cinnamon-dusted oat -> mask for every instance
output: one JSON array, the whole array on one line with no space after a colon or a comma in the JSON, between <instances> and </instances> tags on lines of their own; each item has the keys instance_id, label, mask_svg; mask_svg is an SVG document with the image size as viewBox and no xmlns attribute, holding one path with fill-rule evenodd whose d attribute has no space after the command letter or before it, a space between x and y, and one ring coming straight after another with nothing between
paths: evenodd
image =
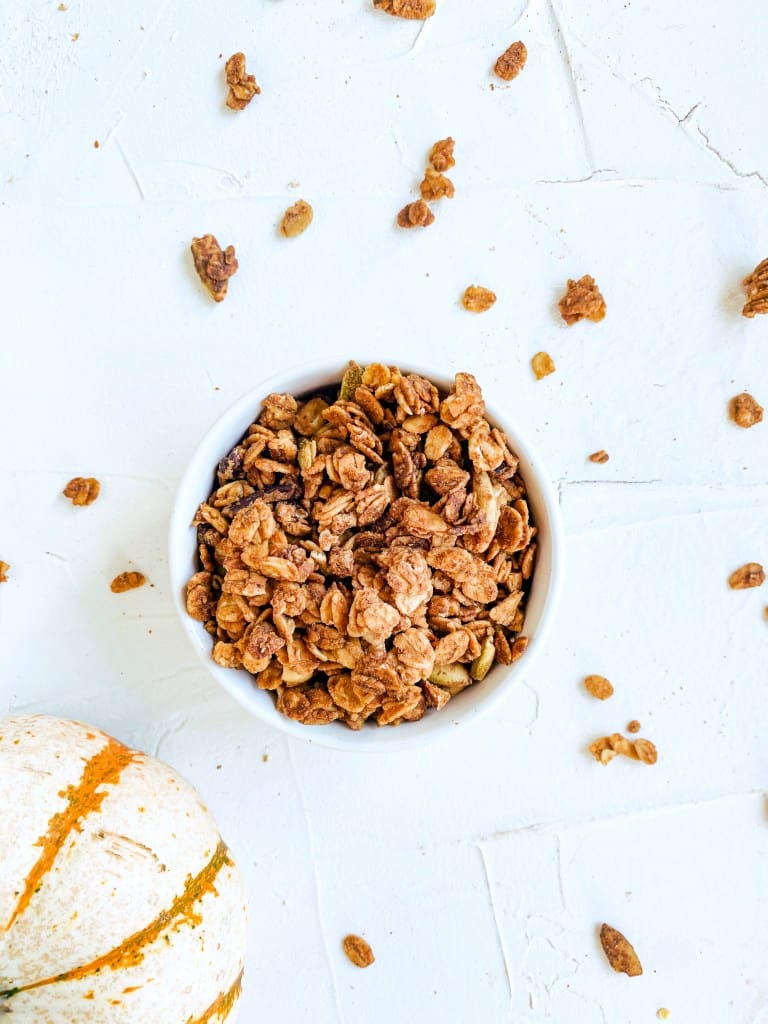
<instances>
[{"instance_id":1,"label":"cinnamon-dusted oat","mask_svg":"<svg viewBox=\"0 0 768 1024\"><path fill-rule=\"evenodd\" d=\"M624 935L610 925L604 923L601 927L600 934L601 945L611 967L617 972L626 974L630 977L640 976L643 972L642 966L633 946Z\"/></svg>"},{"instance_id":2,"label":"cinnamon-dusted oat","mask_svg":"<svg viewBox=\"0 0 768 1024\"><path fill-rule=\"evenodd\" d=\"M763 408L752 396L746 393L741 393L730 400L729 407L730 419L737 425L747 429L763 421Z\"/></svg>"},{"instance_id":3,"label":"cinnamon-dusted oat","mask_svg":"<svg viewBox=\"0 0 768 1024\"><path fill-rule=\"evenodd\" d=\"M758 563L747 563L732 573L728 581L730 587L735 590L748 589L762 586L765 581L766 576L762 566Z\"/></svg>"},{"instance_id":4,"label":"cinnamon-dusted oat","mask_svg":"<svg viewBox=\"0 0 768 1024\"><path fill-rule=\"evenodd\" d=\"M0 560L0 583L8 582L8 570L10 569L10 565L7 562Z\"/></svg>"},{"instance_id":5,"label":"cinnamon-dusted oat","mask_svg":"<svg viewBox=\"0 0 768 1024\"><path fill-rule=\"evenodd\" d=\"M368 968L375 960L373 952L368 942L358 935L350 934L345 937L342 944L345 953L350 961L356 966L360 968Z\"/></svg>"},{"instance_id":6,"label":"cinnamon-dusted oat","mask_svg":"<svg viewBox=\"0 0 768 1024\"><path fill-rule=\"evenodd\" d=\"M147 578L141 573L137 571L126 571L115 577L110 584L110 588L113 593L121 593L144 586Z\"/></svg>"},{"instance_id":7,"label":"cinnamon-dusted oat","mask_svg":"<svg viewBox=\"0 0 768 1024\"><path fill-rule=\"evenodd\" d=\"M553 358L546 352L538 352L531 358L531 366L537 380L540 380L556 371L556 367Z\"/></svg>"},{"instance_id":8,"label":"cinnamon-dusted oat","mask_svg":"<svg viewBox=\"0 0 768 1024\"><path fill-rule=\"evenodd\" d=\"M373 0L375 8L391 15L412 20L424 20L434 15L436 8L436 0Z\"/></svg>"},{"instance_id":9,"label":"cinnamon-dusted oat","mask_svg":"<svg viewBox=\"0 0 768 1024\"><path fill-rule=\"evenodd\" d=\"M591 454L588 458L590 462L598 464L604 464L608 462L610 457L605 450L600 450Z\"/></svg>"},{"instance_id":10,"label":"cinnamon-dusted oat","mask_svg":"<svg viewBox=\"0 0 768 1024\"><path fill-rule=\"evenodd\" d=\"M462 304L466 310L477 313L481 313L490 309L496 303L496 296L494 292L482 286L471 285L466 289L462 299Z\"/></svg>"},{"instance_id":11,"label":"cinnamon-dusted oat","mask_svg":"<svg viewBox=\"0 0 768 1024\"><path fill-rule=\"evenodd\" d=\"M455 194L454 186L450 179L441 173L433 169L428 167L425 172L425 176L420 186L420 192L423 199L429 201L435 201L444 197L453 198Z\"/></svg>"},{"instance_id":12,"label":"cinnamon-dusted oat","mask_svg":"<svg viewBox=\"0 0 768 1024\"><path fill-rule=\"evenodd\" d=\"M559 308L562 319L570 326L584 319L597 323L604 319L606 312L606 303L594 279L590 275L586 275L577 281L568 279L566 293L559 302Z\"/></svg>"},{"instance_id":13,"label":"cinnamon-dusted oat","mask_svg":"<svg viewBox=\"0 0 768 1024\"><path fill-rule=\"evenodd\" d=\"M759 314L768 314L768 257L759 264L752 273L745 278L743 283L747 293L747 299L741 314L749 319Z\"/></svg>"},{"instance_id":14,"label":"cinnamon-dusted oat","mask_svg":"<svg viewBox=\"0 0 768 1024\"><path fill-rule=\"evenodd\" d=\"M454 167L456 162L454 157L455 145L455 140L450 136L435 143L432 148L429 155L429 162L432 168L437 172L442 173Z\"/></svg>"},{"instance_id":15,"label":"cinnamon-dusted oat","mask_svg":"<svg viewBox=\"0 0 768 1024\"><path fill-rule=\"evenodd\" d=\"M601 764L606 765L617 755L622 755L649 765L655 764L657 760L657 751L655 745L646 739L630 740L618 734L613 734L595 741L589 748L592 754Z\"/></svg>"},{"instance_id":16,"label":"cinnamon-dusted oat","mask_svg":"<svg viewBox=\"0 0 768 1024\"><path fill-rule=\"evenodd\" d=\"M592 696L602 701L611 697L614 692L614 687L608 679L600 675L590 675L585 678L584 683L586 689Z\"/></svg>"},{"instance_id":17,"label":"cinnamon-dusted oat","mask_svg":"<svg viewBox=\"0 0 768 1024\"><path fill-rule=\"evenodd\" d=\"M198 275L214 301L221 302L226 296L228 288L228 279L238 270L238 263L233 245L228 246L226 250L222 250L214 235L207 234L198 238L194 238L191 245L191 250Z\"/></svg>"},{"instance_id":18,"label":"cinnamon-dusted oat","mask_svg":"<svg viewBox=\"0 0 768 1024\"><path fill-rule=\"evenodd\" d=\"M86 506L95 502L99 495L100 491L100 485L98 480L94 478L89 478L75 477L68 482L63 490L63 495L71 500L73 505L78 506Z\"/></svg>"},{"instance_id":19,"label":"cinnamon-dusted oat","mask_svg":"<svg viewBox=\"0 0 768 1024\"><path fill-rule=\"evenodd\" d=\"M433 223L435 218L427 203L422 199L418 200L408 204L398 213L397 220L398 225L402 228L425 227L429 226Z\"/></svg>"},{"instance_id":20,"label":"cinnamon-dusted oat","mask_svg":"<svg viewBox=\"0 0 768 1024\"><path fill-rule=\"evenodd\" d=\"M517 77L524 67L527 59L527 49L522 41L518 41L511 44L503 54L497 59L494 70L497 76L506 81L510 81Z\"/></svg>"},{"instance_id":21,"label":"cinnamon-dusted oat","mask_svg":"<svg viewBox=\"0 0 768 1024\"><path fill-rule=\"evenodd\" d=\"M288 208L283 216L280 227L281 234L287 238L291 238L296 237L301 234L309 227L312 222L314 213L311 205L303 200L299 200L289 208Z\"/></svg>"},{"instance_id":22,"label":"cinnamon-dusted oat","mask_svg":"<svg viewBox=\"0 0 768 1024\"><path fill-rule=\"evenodd\" d=\"M225 67L226 82L229 87L229 91L226 101L227 107L234 110L242 110L250 103L254 96L262 92L254 76L246 73L246 58L242 52L236 52L227 61Z\"/></svg>"},{"instance_id":23,"label":"cinnamon-dusted oat","mask_svg":"<svg viewBox=\"0 0 768 1024\"><path fill-rule=\"evenodd\" d=\"M510 665L523 655L528 641L521 633L536 550L536 537L516 459L502 432L486 421L481 389L470 374L457 374L452 391L443 395L428 379L377 363L364 368L350 363L336 400L327 392L295 398L288 394L266 396L261 414L218 467L216 488L195 514L201 568L187 584L187 610L212 636L214 660L221 666L249 671L257 687L274 693L278 711L306 725L341 721L356 731L370 721L383 725L414 721L440 708L469 685L479 685L495 663Z\"/></svg>"}]
</instances>

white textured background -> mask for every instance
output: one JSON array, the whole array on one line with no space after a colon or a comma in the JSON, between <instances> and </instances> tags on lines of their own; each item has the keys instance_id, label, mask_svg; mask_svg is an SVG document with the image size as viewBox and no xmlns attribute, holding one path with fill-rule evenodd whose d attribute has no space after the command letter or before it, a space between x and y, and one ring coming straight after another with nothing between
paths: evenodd
<instances>
[{"instance_id":1,"label":"white textured background","mask_svg":"<svg viewBox=\"0 0 768 1024\"><path fill-rule=\"evenodd\" d=\"M90 720L170 761L200 787L246 870L252 899L252 938L242 1019L247 1024L436 1022L642 1024L667 1005L673 1022L764 1024L768 1019L768 816L766 805L768 591L729 592L726 577L745 560L768 561L768 423L742 432L727 421L727 399L745 388L768 405L768 319L743 320L740 280L768 251L765 13L762 1L438 0L438 15L424 26L376 14L368 0L74 1L6 0L0 7L0 557L12 564L12 580L0 589L0 711L46 711ZM349 359L360 345L396 359L469 369L535 442L558 484L570 543L566 591L551 645L533 675L511 692L500 717L423 752L357 758L292 742L252 720L215 688L175 621L166 579L165 529L175 484L196 441L222 409L272 371L321 353ZM431 143L449 133L457 139L456 200L441 202L429 231L398 232L392 218L415 193ZM192 236L208 231L236 246L241 268L222 307L213 305L196 281L187 248ZM661 752L654 769L622 761L601 769L585 746L634 716ZM609 302L606 322L565 328L554 307L567 277L593 273ZM631 981L608 970L595 936L603 919L627 932L644 961L645 977ZM224 109L223 59L242 48L264 91L243 114ZM491 88L494 57L518 37L528 44L529 64L516 82ZM283 209L301 195L315 205L315 223L304 237L287 243L275 231ZM74 510L58 493L74 474L98 476L104 491L94 507ZM364 973L347 964L338 944L350 929L370 939L378 961ZM471 317L457 303L465 285L489 285L500 297L491 313ZM144 570L155 586L115 598L107 584L127 567ZM589 671L609 675L617 696L599 705L579 685ZM555 356L557 375L535 383L527 363L539 348ZM585 461L597 447L612 454L605 467Z\"/></svg>"}]
</instances>

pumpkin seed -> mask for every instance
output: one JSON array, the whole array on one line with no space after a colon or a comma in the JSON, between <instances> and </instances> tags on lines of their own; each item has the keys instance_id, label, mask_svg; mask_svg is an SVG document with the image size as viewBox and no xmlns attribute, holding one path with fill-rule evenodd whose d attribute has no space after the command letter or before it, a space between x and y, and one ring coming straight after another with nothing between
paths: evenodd
<instances>
[{"instance_id":1,"label":"pumpkin seed","mask_svg":"<svg viewBox=\"0 0 768 1024\"><path fill-rule=\"evenodd\" d=\"M495 646L493 636L486 637L481 646L481 651L479 655L472 663L470 671L471 677L474 681L482 681L488 673L494 662L495 658Z\"/></svg>"},{"instance_id":2,"label":"pumpkin seed","mask_svg":"<svg viewBox=\"0 0 768 1024\"><path fill-rule=\"evenodd\" d=\"M310 438L300 438L298 445L298 464L302 470L306 470L311 466L315 459L317 454L317 442Z\"/></svg>"},{"instance_id":3,"label":"pumpkin seed","mask_svg":"<svg viewBox=\"0 0 768 1024\"><path fill-rule=\"evenodd\" d=\"M454 663L446 665L435 667L429 678L429 681L447 690L453 697L470 685L472 681L470 675L465 666L459 663Z\"/></svg>"},{"instance_id":4,"label":"pumpkin seed","mask_svg":"<svg viewBox=\"0 0 768 1024\"><path fill-rule=\"evenodd\" d=\"M342 378L339 394L339 400L344 401L350 401L354 399L355 390L362 385L363 368L356 363L351 361Z\"/></svg>"}]
</instances>

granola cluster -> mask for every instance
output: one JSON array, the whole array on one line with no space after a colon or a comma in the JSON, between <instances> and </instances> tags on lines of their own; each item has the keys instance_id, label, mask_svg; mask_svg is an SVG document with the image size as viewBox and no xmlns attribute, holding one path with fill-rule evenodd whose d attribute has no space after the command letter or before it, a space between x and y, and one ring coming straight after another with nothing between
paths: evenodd
<instances>
[{"instance_id":1,"label":"granola cluster","mask_svg":"<svg viewBox=\"0 0 768 1024\"><path fill-rule=\"evenodd\" d=\"M526 595L534 569L536 540L517 460L502 432L487 421L481 390L472 374L459 373L449 394L443 394L426 378L380 364L348 367L338 393L328 391L298 398L286 393L268 395L254 424L218 465L215 489L195 514L201 568L187 584L188 614L204 623L214 642L213 658L221 666L248 670L259 688L274 692L278 711L306 725L342 721L357 730L371 717L381 726L419 720L429 708L440 709L460 691L484 678L495 662L508 666L523 654L528 640L522 635Z\"/></svg>"},{"instance_id":2,"label":"granola cluster","mask_svg":"<svg viewBox=\"0 0 768 1024\"><path fill-rule=\"evenodd\" d=\"M527 60L527 49L525 45L522 41L518 41L511 44L497 60L494 69L497 76L506 81L510 81L517 77L523 69Z\"/></svg>"},{"instance_id":3,"label":"granola cluster","mask_svg":"<svg viewBox=\"0 0 768 1024\"><path fill-rule=\"evenodd\" d=\"M752 318L757 315L768 313L768 259L764 259L757 266L753 272L744 279L743 284L747 294L747 300L742 311L742 315L748 318Z\"/></svg>"},{"instance_id":4,"label":"granola cluster","mask_svg":"<svg viewBox=\"0 0 768 1024\"><path fill-rule=\"evenodd\" d=\"M243 110L261 90L256 81L255 76L246 73L246 59L244 53L238 51L228 59L225 66L225 72L226 80L229 90L226 100L227 107L234 110Z\"/></svg>"}]
</instances>

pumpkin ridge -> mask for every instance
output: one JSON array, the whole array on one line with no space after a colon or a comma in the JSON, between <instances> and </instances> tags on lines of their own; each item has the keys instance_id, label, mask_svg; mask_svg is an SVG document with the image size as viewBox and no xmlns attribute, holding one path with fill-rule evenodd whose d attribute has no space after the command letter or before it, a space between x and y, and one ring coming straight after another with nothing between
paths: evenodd
<instances>
[{"instance_id":1,"label":"pumpkin ridge","mask_svg":"<svg viewBox=\"0 0 768 1024\"><path fill-rule=\"evenodd\" d=\"M221 1021L225 1021L229 1015L242 991L243 970L241 970L235 981L229 990L220 993L213 1002L204 1012L201 1016L188 1018L186 1024L208 1024L214 1017L218 1017Z\"/></svg>"},{"instance_id":2,"label":"pumpkin ridge","mask_svg":"<svg viewBox=\"0 0 768 1024\"><path fill-rule=\"evenodd\" d=\"M50 819L46 833L38 838L35 845L42 847L42 852L25 880L24 888L12 913L3 930L7 932L28 907L33 897L39 890L43 879L54 863L67 838L73 830L81 831L81 822L90 813L99 811L108 791L98 791L101 786L116 784L124 768L138 756L137 752L108 736L108 741L102 749L86 762L79 782L70 785L59 794L67 800L66 806Z\"/></svg>"},{"instance_id":3,"label":"pumpkin ridge","mask_svg":"<svg viewBox=\"0 0 768 1024\"><path fill-rule=\"evenodd\" d=\"M146 947L155 941L165 930L175 930L185 923L194 926L202 922L202 915L194 910L194 905L210 892L218 894L214 883L221 869L226 865L233 866L226 843L220 840L212 857L196 876L188 875L182 892L166 910L161 911L151 923L128 937L121 943L108 952L88 963L59 974L1 992L0 999L9 999L21 992L26 992L55 983L78 980L101 971L108 967L113 970L136 966L143 961Z\"/></svg>"}]
</instances>

